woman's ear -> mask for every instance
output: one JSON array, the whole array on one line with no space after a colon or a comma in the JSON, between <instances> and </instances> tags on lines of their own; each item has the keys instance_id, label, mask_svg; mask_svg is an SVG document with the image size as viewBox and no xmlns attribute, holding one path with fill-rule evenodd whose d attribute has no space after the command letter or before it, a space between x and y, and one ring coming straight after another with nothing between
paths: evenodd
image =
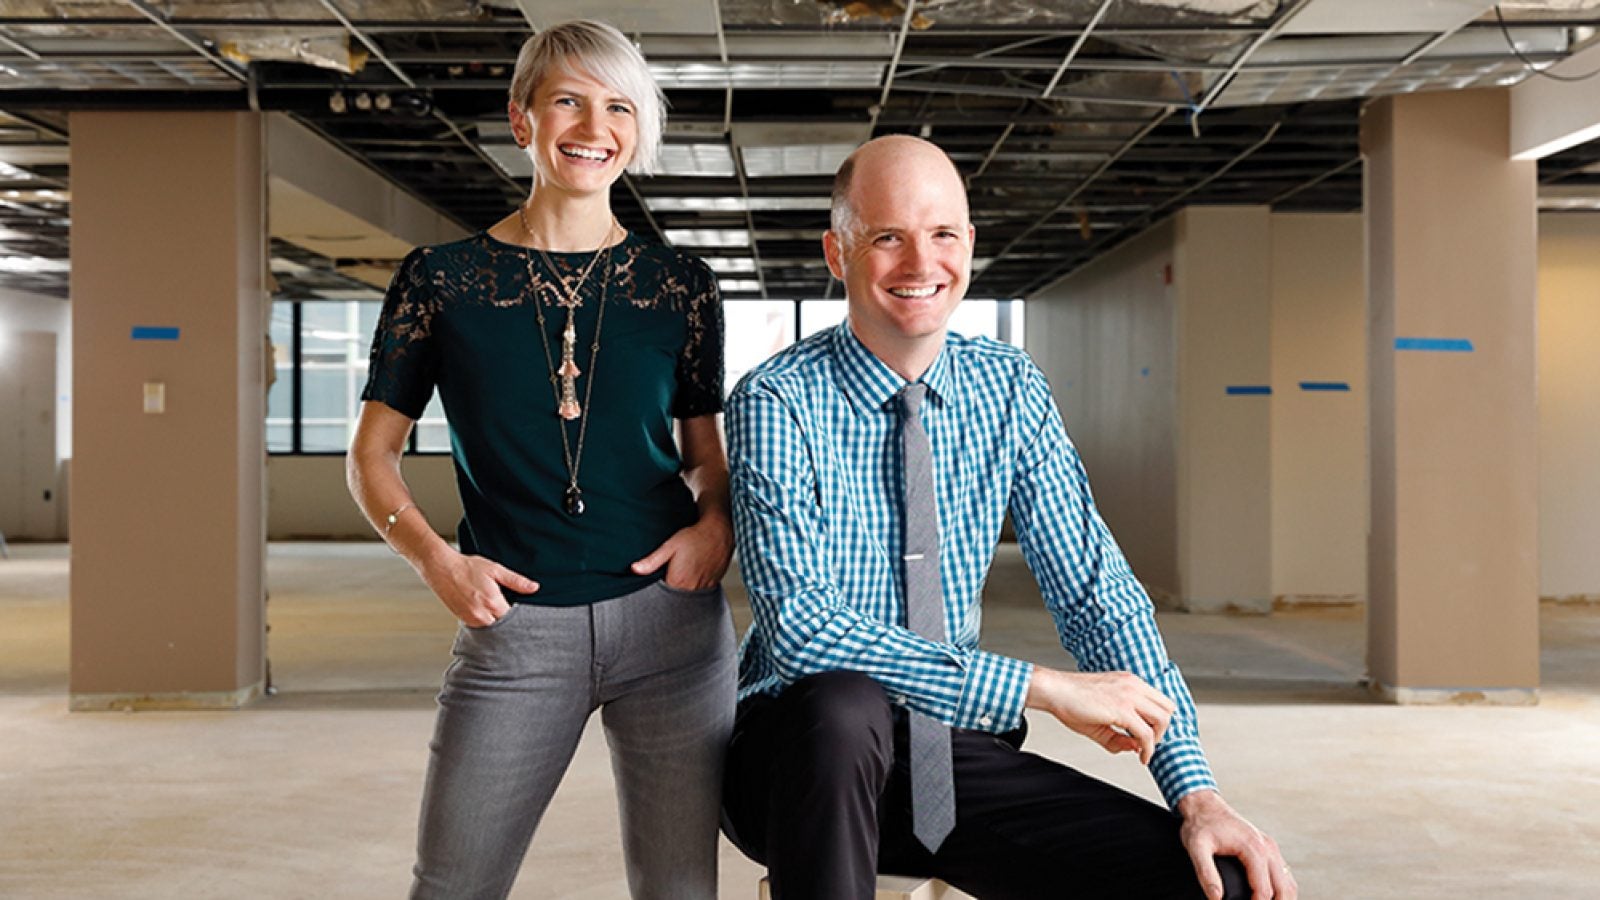
<instances>
[{"instance_id":1,"label":"woman's ear","mask_svg":"<svg viewBox=\"0 0 1600 900\"><path fill-rule=\"evenodd\" d=\"M520 106L514 101L508 101L507 109L513 136L518 147L525 149L532 140L532 127L529 121L528 111Z\"/></svg>"}]
</instances>

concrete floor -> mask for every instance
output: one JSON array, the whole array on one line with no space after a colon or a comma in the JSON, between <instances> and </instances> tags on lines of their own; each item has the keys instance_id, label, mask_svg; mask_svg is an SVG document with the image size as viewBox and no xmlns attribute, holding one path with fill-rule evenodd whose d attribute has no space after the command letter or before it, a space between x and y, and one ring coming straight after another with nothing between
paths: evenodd
<instances>
[{"instance_id":1,"label":"concrete floor","mask_svg":"<svg viewBox=\"0 0 1600 900\"><path fill-rule=\"evenodd\" d=\"M0 898L397 897L405 892L434 695L452 637L452 620L400 561L371 544L289 544L270 548L270 656L279 693L239 713L67 713L67 547L18 544L0 565ZM1204 740L1228 798L1283 845L1308 898L1600 897L1600 608L1546 606L1542 612L1544 690L1537 708L1401 708L1369 702L1358 687L1365 639L1359 610L1292 612L1265 618L1162 615L1162 627L1199 700ZM596 727L590 729L526 860L515 898L625 898L606 750ZM992 578L984 631L986 647L1051 665L1066 661L1019 556L1005 551ZM1148 776L1127 756L1112 758L1046 719L1034 718L1031 748L1146 795L1156 796ZM758 869L723 843L722 897L754 898ZM735 608L741 630L748 617L739 594Z\"/></svg>"}]
</instances>

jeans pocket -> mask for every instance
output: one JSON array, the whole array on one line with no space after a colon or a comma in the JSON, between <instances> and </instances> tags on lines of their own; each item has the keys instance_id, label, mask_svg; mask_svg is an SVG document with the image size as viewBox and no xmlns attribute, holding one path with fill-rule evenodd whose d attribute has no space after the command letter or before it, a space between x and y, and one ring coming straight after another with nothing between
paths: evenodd
<instances>
[{"instance_id":1,"label":"jeans pocket","mask_svg":"<svg viewBox=\"0 0 1600 900\"><path fill-rule=\"evenodd\" d=\"M705 588L695 589L684 589L671 586L663 579L655 583L659 588L670 595L682 597L708 597L721 590L721 584L717 583Z\"/></svg>"},{"instance_id":2,"label":"jeans pocket","mask_svg":"<svg viewBox=\"0 0 1600 900\"><path fill-rule=\"evenodd\" d=\"M478 633L490 632L498 629L514 616L524 604L518 603L511 603L506 613L490 624L481 626L470 626L463 623L463 627L469 632Z\"/></svg>"}]
</instances>

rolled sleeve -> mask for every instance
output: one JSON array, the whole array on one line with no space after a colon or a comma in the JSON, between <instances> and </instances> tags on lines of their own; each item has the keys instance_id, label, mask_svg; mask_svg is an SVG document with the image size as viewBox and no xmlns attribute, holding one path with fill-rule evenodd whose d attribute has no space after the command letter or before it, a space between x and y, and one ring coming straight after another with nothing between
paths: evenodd
<instances>
[{"instance_id":1,"label":"rolled sleeve","mask_svg":"<svg viewBox=\"0 0 1600 900\"><path fill-rule=\"evenodd\" d=\"M1156 750L1149 765L1152 776L1169 807L1174 807L1182 797L1197 790L1217 788L1217 784L1208 762L1197 738L1165 740Z\"/></svg>"}]
</instances>

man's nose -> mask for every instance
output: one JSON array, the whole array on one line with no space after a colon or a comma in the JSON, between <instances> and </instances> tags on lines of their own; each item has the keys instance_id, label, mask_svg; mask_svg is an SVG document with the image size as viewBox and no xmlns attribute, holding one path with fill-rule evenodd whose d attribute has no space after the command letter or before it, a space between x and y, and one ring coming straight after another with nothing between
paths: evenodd
<instances>
[{"instance_id":1,"label":"man's nose","mask_svg":"<svg viewBox=\"0 0 1600 900\"><path fill-rule=\"evenodd\" d=\"M925 274L928 270L934 250L931 242L926 236L916 236L906 242L906 251L902 261L907 274Z\"/></svg>"}]
</instances>

